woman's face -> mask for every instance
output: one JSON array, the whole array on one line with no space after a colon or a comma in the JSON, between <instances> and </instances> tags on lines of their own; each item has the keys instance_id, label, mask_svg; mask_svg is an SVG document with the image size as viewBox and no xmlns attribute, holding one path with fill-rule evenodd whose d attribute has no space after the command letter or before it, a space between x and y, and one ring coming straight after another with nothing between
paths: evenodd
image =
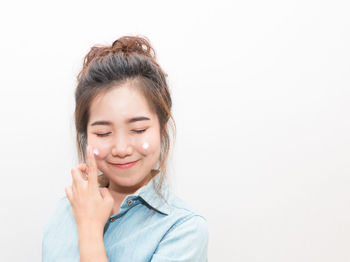
<instances>
[{"instance_id":1,"label":"woman's face","mask_svg":"<svg viewBox=\"0 0 350 262\"><path fill-rule=\"evenodd\" d=\"M133 192L149 181L151 169L155 167L160 155L161 144L159 123L157 115L151 110L143 94L128 83L126 83L97 96L92 102L90 109L90 116L87 129L88 145L99 150L99 154L95 156L98 169L106 175L110 181L110 189L122 192Z\"/></svg>"}]
</instances>

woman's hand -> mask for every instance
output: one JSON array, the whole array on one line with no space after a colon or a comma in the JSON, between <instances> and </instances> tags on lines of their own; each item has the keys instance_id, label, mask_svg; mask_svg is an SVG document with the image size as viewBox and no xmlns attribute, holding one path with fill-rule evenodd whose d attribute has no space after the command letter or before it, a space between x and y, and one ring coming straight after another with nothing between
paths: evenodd
<instances>
[{"instance_id":1,"label":"woman's hand","mask_svg":"<svg viewBox=\"0 0 350 262\"><path fill-rule=\"evenodd\" d=\"M66 194L71 204L78 229L83 228L89 228L94 227L103 232L105 224L111 213L113 207L114 201L107 188L99 188L98 179L98 172L94 154L92 148L88 146L87 151L89 165L85 164L81 164L71 170L73 180L72 185L65 188ZM88 174L88 178L84 178L83 172Z\"/></svg>"}]
</instances>

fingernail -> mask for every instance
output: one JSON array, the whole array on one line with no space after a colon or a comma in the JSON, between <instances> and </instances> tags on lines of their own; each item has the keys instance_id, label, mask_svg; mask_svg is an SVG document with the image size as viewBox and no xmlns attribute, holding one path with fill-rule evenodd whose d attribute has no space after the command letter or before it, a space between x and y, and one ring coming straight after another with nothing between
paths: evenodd
<instances>
[{"instance_id":1,"label":"fingernail","mask_svg":"<svg viewBox=\"0 0 350 262\"><path fill-rule=\"evenodd\" d=\"M95 155L99 155L99 152L97 148L96 147L93 151L93 152Z\"/></svg>"}]
</instances>

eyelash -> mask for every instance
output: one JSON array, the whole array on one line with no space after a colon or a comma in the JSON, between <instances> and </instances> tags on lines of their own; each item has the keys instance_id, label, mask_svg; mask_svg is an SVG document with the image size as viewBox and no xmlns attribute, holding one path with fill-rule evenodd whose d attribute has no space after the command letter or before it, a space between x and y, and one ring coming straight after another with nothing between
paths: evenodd
<instances>
[{"instance_id":1,"label":"eyelash","mask_svg":"<svg viewBox=\"0 0 350 262\"><path fill-rule=\"evenodd\" d=\"M95 134L99 137L104 137L108 135L109 134L111 133L109 132L110 133L99 134Z\"/></svg>"},{"instance_id":2,"label":"eyelash","mask_svg":"<svg viewBox=\"0 0 350 262\"><path fill-rule=\"evenodd\" d=\"M146 131L146 129L141 129L143 130L131 130L134 132L138 134L140 134ZM108 136L111 132L107 132L109 133L99 134L95 134L99 137L104 137Z\"/></svg>"},{"instance_id":3,"label":"eyelash","mask_svg":"<svg viewBox=\"0 0 350 262\"><path fill-rule=\"evenodd\" d=\"M143 129L141 130L131 130L134 132L139 134L145 132L146 130L147 129Z\"/></svg>"}]
</instances>

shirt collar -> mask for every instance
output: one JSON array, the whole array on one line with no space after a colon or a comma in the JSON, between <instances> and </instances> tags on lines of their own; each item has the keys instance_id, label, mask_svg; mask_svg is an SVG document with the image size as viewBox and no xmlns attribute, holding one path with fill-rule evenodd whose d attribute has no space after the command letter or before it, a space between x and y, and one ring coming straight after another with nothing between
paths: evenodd
<instances>
[{"instance_id":1,"label":"shirt collar","mask_svg":"<svg viewBox=\"0 0 350 262\"><path fill-rule=\"evenodd\" d=\"M159 182L160 177L160 173L159 173L154 177L145 185L137 190L134 194L139 196L149 205L154 209L159 212L164 214L167 215L170 213L170 206L168 202L169 198L170 189L169 185L166 180L163 180L163 182L162 187L160 191L163 198L160 197L156 191L154 187L157 187Z\"/></svg>"}]
</instances>

